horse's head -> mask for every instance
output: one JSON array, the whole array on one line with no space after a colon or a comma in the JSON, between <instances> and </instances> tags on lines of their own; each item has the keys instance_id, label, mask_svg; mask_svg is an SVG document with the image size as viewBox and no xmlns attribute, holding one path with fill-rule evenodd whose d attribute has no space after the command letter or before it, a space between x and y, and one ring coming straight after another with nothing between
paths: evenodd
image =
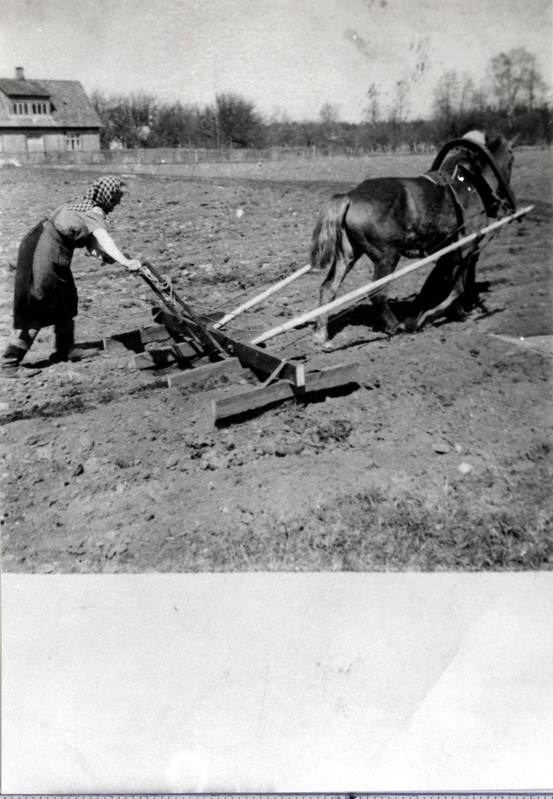
<instances>
[{"instance_id":1,"label":"horse's head","mask_svg":"<svg viewBox=\"0 0 553 799\"><path fill-rule=\"evenodd\" d=\"M494 164L501 177L506 184L510 184L513 161L513 145L515 140L510 141L500 134L492 136L478 130L472 130L464 134L461 141L471 142L469 152L472 159L478 166L485 178L490 179ZM490 164L489 155L493 158L493 164ZM496 174L496 178L500 177Z\"/></svg>"},{"instance_id":2,"label":"horse's head","mask_svg":"<svg viewBox=\"0 0 553 799\"><path fill-rule=\"evenodd\" d=\"M486 139L486 145L487 149L491 155L495 164L507 186L510 184L513 164L514 160L513 146L514 140L510 141L500 134L492 138Z\"/></svg>"}]
</instances>

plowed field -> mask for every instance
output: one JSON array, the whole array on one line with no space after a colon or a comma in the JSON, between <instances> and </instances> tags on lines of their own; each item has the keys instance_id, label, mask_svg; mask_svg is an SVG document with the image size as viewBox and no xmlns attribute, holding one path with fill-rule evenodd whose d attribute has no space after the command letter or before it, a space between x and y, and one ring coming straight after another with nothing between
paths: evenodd
<instances>
[{"instance_id":1,"label":"plowed field","mask_svg":"<svg viewBox=\"0 0 553 799\"><path fill-rule=\"evenodd\" d=\"M49 365L53 331L43 330L18 379L0 381L3 570L17 572L116 572L238 570L420 570L550 569L553 562L551 519L551 356L543 344L551 334L551 213L550 152L529 149L517 153L512 184L520 205L535 204L535 210L493 239L482 254L478 272L484 306L465 319L388 339L362 321L371 317L368 303L338 319L334 327L333 350L321 353L312 342L312 327L269 341L268 349L318 368L356 360L360 365L359 387L303 403L289 401L221 428L213 424L212 400L253 387L248 375L196 389L167 388L164 371L137 370L133 353L121 348L79 362ZM129 194L112 217L111 231L122 249L151 261L198 311L228 310L308 262L311 232L319 209L331 192L348 189L364 176L417 174L429 167L431 156L382 157L188 168L159 167L156 174L128 174ZM3 344L9 334L15 258L20 239L29 227L64 200L81 194L95 173L68 169L10 167L0 171L0 276ZM140 278L77 253L73 263L79 293L78 342L91 345L111 335L151 325L155 296ZM241 335L263 331L316 305L321 275L309 273L279 294L236 320ZM411 296L424 279L424 270L392 285L390 295L402 299ZM355 266L343 289L347 291L371 279L369 262Z\"/></svg>"}]
</instances>

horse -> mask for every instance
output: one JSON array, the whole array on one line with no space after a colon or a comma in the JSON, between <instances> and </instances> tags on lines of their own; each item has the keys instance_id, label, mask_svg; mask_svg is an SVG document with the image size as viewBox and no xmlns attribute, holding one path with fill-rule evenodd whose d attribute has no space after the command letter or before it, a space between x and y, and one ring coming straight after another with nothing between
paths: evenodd
<instances>
[{"instance_id":1,"label":"horse","mask_svg":"<svg viewBox=\"0 0 553 799\"><path fill-rule=\"evenodd\" d=\"M320 213L313 231L311 246L311 268L328 272L320 288L319 307L331 302L336 296L342 282L359 258L365 253L373 263L375 280L392 275L401 257L422 258L453 242L459 237L479 230L489 217L497 216L500 211L515 210L515 201L509 186L513 161L512 143L501 135L487 136L480 131L472 131L444 145L427 173L416 177L389 177L366 179L347 193L333 195ZM378 313L382 330L389 335L402 331L420 330L423 325L440 317L466 314L476 303L475 269L479 253L479 242L477 238L473 243L440 258L418 295L407 318L400 322L388 305L385 287L375 294L372 301ZM328 314L318 317L314 341L328 347Z\"/></svg>"}]
</instances>

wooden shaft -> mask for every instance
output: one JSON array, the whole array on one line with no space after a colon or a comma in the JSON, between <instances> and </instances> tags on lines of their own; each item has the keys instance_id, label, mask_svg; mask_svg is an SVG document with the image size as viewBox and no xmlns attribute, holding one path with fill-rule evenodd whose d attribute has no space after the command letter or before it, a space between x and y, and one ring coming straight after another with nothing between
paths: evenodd
<instances>
[{"instance_id":1,"label":"wooden shaft","mask_svg":"<svg viewBox=\"0 0 553 799\"><path fill-rule=\"evenodd\" d=\"M192 309L172 288L167 286L165 281L157 271L148 261L144 261L138 271L140 275L171 312L175 314L188 330L190 335L200 344L209 349L221 352L225 356L224 351L207 327Z\"/></svg>"},{"instance_id":2,"label":"wooden shaft","mask_svg":"<svg viewBox=\"0 0 553 799\"><path fill-rule=\"evenodd\" d=\"M211 326L216 329L226 324L240 314L257 304L283 288L304 274L311 269L311 265L307 264L282 280L276 283L260 294L255 296L224 316Z\"/></svg>"},{"instance_id":3,"label":"wooden shaft","mask_svg":"<svg viewBox=\"0 0 553 799\"><path fill-rule=\"evenodd\" d=\"M414 263L408 265L387 276L365 285L322 306L290 320L252 339L250 343L255 345L302 325L334 310L353 303L360 298L365 296L417 269L436 261L444 255L457 249L531 211L535 206L527 206L516 213L490 224L477 232L463 237L457 241Z\"/></svg>"}]
</instances>

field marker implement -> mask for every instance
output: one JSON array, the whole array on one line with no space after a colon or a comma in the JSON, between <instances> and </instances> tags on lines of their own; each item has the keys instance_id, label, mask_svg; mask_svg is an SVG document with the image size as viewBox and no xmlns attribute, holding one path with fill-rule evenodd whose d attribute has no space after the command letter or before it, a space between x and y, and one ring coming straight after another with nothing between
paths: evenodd
<instances>
[{"instance_id":1,"label":"field marker implement","mask_svg":"<svg viewBox=\"0 0 553 799\"><path fill-rule=\"evenodd\" d=\"M170 283L147 261L137 271L158 297L163 307L154 309L154 320L157 324L104 339L104 348L108 350L121 347L134 350L134 366L140 369L176 367L181 368L165 377L167 386L195 389L235 377L253 376L260 381L260 385L245 392L213 402L213 414L216 423L295 397L305 398L309 395L356 384L359 364L343 364L321 370L306 371L304 364L272 353L246 340L247 335L230 334L218 329L240 313L265 299L309 271L308 264L220 319L196 313L186 301L178 295ZM210 362L199 365L194 363L203 359Z\"/></svg>"}]
</instances>

